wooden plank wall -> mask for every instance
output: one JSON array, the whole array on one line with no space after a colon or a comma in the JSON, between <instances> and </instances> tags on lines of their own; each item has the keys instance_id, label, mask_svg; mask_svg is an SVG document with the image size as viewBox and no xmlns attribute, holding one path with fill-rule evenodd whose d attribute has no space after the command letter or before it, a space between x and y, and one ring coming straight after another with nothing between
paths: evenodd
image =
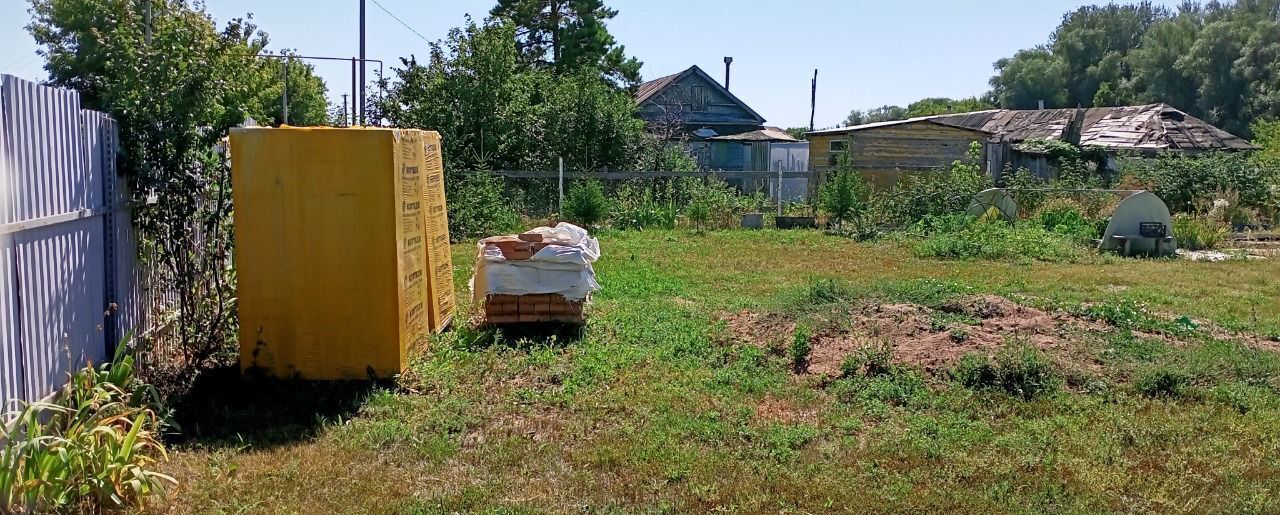
<instances>
[{"instance_id":1,"label":"wooden plank wall","mask_svg":"<svg viewBox=\"0 0 1280 515\"><path fill-rule=\"evenodd\" d=\"M841 139L847 141L853 166L864 174L874 187L890 187L900 178L909 174L930 172L949 168L954 161L963 159L971 143L986 140L986 135L980 132L922 121L862 130L846 134L810 135L810 169L819 172L826 172L832 169L829 150L831 141Z\"/></svg>"}]
</instances>

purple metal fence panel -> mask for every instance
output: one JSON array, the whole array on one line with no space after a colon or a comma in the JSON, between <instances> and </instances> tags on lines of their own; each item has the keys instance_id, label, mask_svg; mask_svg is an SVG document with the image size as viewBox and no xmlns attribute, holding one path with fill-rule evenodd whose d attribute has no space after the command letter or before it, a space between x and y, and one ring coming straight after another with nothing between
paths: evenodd
<instances>
[{"instance_id":1,"label":"purple metal fence panel","mask_svg":"<svg viewBox=\"0 0 1280 515\"><path fill-rule=\"evenodd\" d=\"M143 331L145 318L143 290L143 281L129 203L131 196L125 178L120 174L116 164L116 152L119 139L117 123L105 114L92 111L84 111L85 125L90 135L90 156L95 158L95 165L101 167L106 207L107 248L105 252L107 269L110 273L106 274L106 304L115 309L106 331L108 348L126 336L138 337Z\"/></svg>"},{"instance_id":2,"label":"purple metal fence panel","mask_svg":"<svg viewBox=\"0 0 1280 515\"><path fill-rule=\"evenodd\" d=\"M14 401L25 397L22 392L25 381L23 370L20 343L17 333L17 304L16 291L13 287L14 251L11 238L6 234L0 236L0 413L6 413L15 408ZM7 168L0 171L7 172Z\"/></svg>"},{"instance_id":3,"label":"purple metal fence panel","mask_svg":"<svg viewBox=\"0 0 1280 515\"><path fill-rule=\"evenodd\" d=\"M3 149L5 198L7 202L0 211L0 232L8 238L0 268L0 294L3 336L11 344L0 366L0 375L17 378L17 388L6 392L6 404L15 397L30 400L43 398L65 383L68 372L90 360L98 363L105 358L106 263L105 196L103 153L108 150L96 142L102 130L87 124L76 92L43 86L8 76L0 76L0 145Z\"/></svg>"}]
</instances>

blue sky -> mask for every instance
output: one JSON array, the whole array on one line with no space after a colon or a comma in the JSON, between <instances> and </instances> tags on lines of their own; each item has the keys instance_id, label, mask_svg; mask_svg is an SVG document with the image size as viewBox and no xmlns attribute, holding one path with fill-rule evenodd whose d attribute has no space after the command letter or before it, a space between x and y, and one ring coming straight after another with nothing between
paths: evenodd
<instances>
[{"instance_id":1,"label":"blue sky","mask_svg":"<svg viewBox=\"0 0 1280 515\"><path fill-rule=\"evenodd\" d=\"M809 81L815 68L819 68L817 127L837 125L851 109L906 103L928 96L962 97L984 93L995 60L1044 42L1064 13L1088 2L1073 0L919 0L869 1L839 0L776 2L701 0L614 0L607 3L621 12L608 26L627 51L644 62L643 75L647 79L673 73L696 64L718 79L723 77L723 56L734 56L731 90L766 118L771 126L807 126L809 117ZM357 0L207 0L207 8L219 22L252 11L256 23L271 35L272 49L292 48L303 54L347 57L357 54ZM451 27L462 25L465 13L483 19L495 0L377 0L429 40L441 39ZM23 28L29 19L26 0L0 0L0 72L32 79L45 79L41 58L34 55L35 44ZM427 43L368 0L368 57L396 65L400 56L427 54ZM343 63L321 63L317 65L335 100L350 89L350 65ZM1156 2L1176 6L1176 0Z\"/></svg>"}]
</instances>

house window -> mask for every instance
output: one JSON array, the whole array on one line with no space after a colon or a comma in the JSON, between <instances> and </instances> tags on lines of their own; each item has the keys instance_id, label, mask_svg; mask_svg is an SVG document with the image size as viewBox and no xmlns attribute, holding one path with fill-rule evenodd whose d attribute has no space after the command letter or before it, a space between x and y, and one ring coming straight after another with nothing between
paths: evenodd
<instances>
[{"instance_id":1,"label":"house window","mask_svg":"<svg viewBox=\"0 0 1280 515\"><path fill-rule=\"evenodd\" d=\"M848 148L848 140L840 140L838 139L829 141L829 149L827 158L828 162L828 166L836 166L839 156L847 152Z\"/></svg>"},{"instance_id":2,"label":"house window","mask_svg":"<svg viewBox=\"0 0 1280 515\"><path fill-rule=\"evenodd\" d=\"M691 87L691 98L692 110L695 112L707 112L709 101L709 94L705 86L696 85Z\"/></svg>"}]
</instances>

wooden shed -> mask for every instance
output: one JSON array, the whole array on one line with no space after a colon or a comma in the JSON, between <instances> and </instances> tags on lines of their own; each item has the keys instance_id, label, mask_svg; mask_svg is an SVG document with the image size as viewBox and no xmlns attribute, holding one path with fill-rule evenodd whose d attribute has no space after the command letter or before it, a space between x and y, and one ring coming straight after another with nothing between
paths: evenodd
<instances>
[{"instance_id":1,"label":"wooden shed","mask_svg":"<svg viewBox=\"0 0 1280 515\"><path fill-rule=\"evenodd\" d=\"M971 144L978 142L982 147L978 162L996 180L1006 168L1026 168L1047 179L1057 173L1045 157L1020 150L1018 144L1035 139L1060 140L1076 145L1100 148L1108 154L1108 167L1114 167L1118 158L1125 156L1151 156L1165 152L1192 154L1214 151L1246 151L1257 149L1247 141L1165 104L1078 109L1016 110L993 110L905 119L809 132L806 137L810 143L810 169L819 175L834 168L838 154L848 151L853 167L863 172L875 187L891 186L904 174L945 170L955 161L964 158Z\"/></svg>"},{"instance_id":2,"label":"wooden shed","mask_svg":"<svg viewBox=\"0 0 1280 515\"><path fill-rule=\"evenodd\" d=\"M963 159L973 143L985 143L991 135L981 130L944 124L929 118L915 118L818 131L808 133L810 169L814 171L825 172L835 168L839 154L848 152L853 167L862 172L874 188L891 187L901 177L908 174L933 172L948 168L954 161Z\"/></svg>"}]
</instances>

